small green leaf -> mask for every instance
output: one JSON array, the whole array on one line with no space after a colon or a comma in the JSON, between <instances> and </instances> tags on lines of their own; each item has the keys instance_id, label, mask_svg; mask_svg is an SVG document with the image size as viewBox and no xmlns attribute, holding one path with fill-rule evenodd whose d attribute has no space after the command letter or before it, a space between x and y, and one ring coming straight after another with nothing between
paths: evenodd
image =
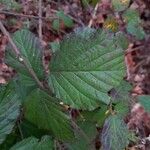
<instances>
[{"instance_id":1,"label":"small green leaf","mask_svg":"<svg viewBox=\"0 0 150 150\"><path fill-rule=\"evenodd\" d=\"M7 135L11 133L13 129L14 125L15 127L15 122L16 122L20 112L20 103L18 99L18 97L16 93L15 94L13 88L10 83L9 85L8 83L8 85L1 87L0 88L0 144L6 139Z\"/></svg>"},{"instance_id":2,"label":"small green leaf","mask_svg":"<svg viewBox=\"0 0 150 150\"><path fill-rule=\"evenodd\" d=\"M140 19L139 12L137 10L133 9L127 9L123 14L123 18L126 23L133 22L134 23L138 23L136 24L140 23Z\"/></svg>"},{"instance_id":3,"label":"small green leaf","mask_svg":"<svg viewBox=\"0 0 150 150\"><path fill-rule=\"evenodd\" d=\"M52 24L53 29L57 31L59 31L60 27L60 20L59 19L55 19Z\"/></svg>"},{"instance_id":4,"label":"small green leaf","mask_svg":"<svg viewBox=\"0 0 150 150\"><path fill-rule=\"evenodd\" d=\"M140 40L144 38L145 37L145 33L143 29L140 24L141 21L140 20L139 12L136 10L132 9L128 9L125 13L124 11L123 17L125 22L126 22L126 26L127 32L131 34L136 37L136 38Z\"/></svg>"},{"instance_id":5,"label":"small green leaf","mask_svg":"<svg viewBox=\"0 0 150 150\"><path fill-rule=\"evenodd\" d=\"M8 10L12 9L18 11L21 9L21 5L17 2L14 0L0 0L0 3L4 5L6 7L4 9Z\"/></svg>"},{"instance_id":6,"label":"small green leaf","mask_svg":"<svg viewBox=\"0 0 150 150\"><path fill-rule=\"evenodd\" d=\"M60 19L62 20L65 26L70 28L71 27L73 26L73 20L67 15L63 13L65 12L61 11L58 11L56 14L59 18Z\"/></svg>"},{"instance_id":7,"label":"small green leaf","mask_svg":"<svg viewBox=\"0 0 150 150\"><path fill-rule=\"evenodd\" d=\"M54 148L54 143L52 139L50 138L52 137L47 136L43 136L45 137L42 137L41 141L38 141L38 139L33 137L30 137L25 139L13 146L10 150L53 150Z\"/></svg>"},{"instance_id":8,"label":"small green leaf","mask_svg":"<svg viewBox=\"0 0 150 150\"><path fill-rule=\"evenodd\" d=\"M150 95L140 95L142 96L138 96L138 99L141 105L144 107L145 111L150 112Z\"/></svg>"},{"instance_id":9,"label":"small green leaf","mask_svg":"<svg viewBox=\"0 0 150 150\"><path fill-rule=\"evenodd\" d=\"M54 53L60 49L60 45L59 42L51 42L50 45L52 53Z\"/></svg>"},{"instance_id":10,"label":"small green leaf","mask_svg":"<svg viewBox=\"0 0 150 150\"><path fill-rule=\"evenodd\" d=\"M108 106L106 105L101 105L101 107L96 109L92 111L82 111L81 114L81 118L79 119L84 120L91 122L93 122L99 126L102 127L103 124L105 120L108 116L106 113L108 109Z\"/></svg>"},{"instance_id":11,"label":"small green leaf","mask_svg":"<svg viewBox=\"0 0 150 150\"><path fill-rule=\"evenodd\" d=\"M12 67L17 70L20 76L24 82L25 83L29 85L35 85L35 81L32 78L29 72L21 62L22 62L24 58L27 62L29 67L33 69L39 79L44 79L44 71L42 63L42 50L39 39L35 37L36 36L29 31L24 29L18 31L13 34L12 38L18 49L20 50L21 54L23 57L18 60L15 56L15 54L11 51L12 47L7 47L6 56L6 63Z\"/></svg>"},{"instance_id":12,"label":"small green leaf","mask_svg":"<svg viewBox=\"0 0 150 150\"><path fill-rule=\"evenodd\" d=\"M53 103L57 101L57 99L53 97L51 97L44 92L38 89L36 90L34 90L29 96L25 102L25 118L37 126L41 129L48 130L55 136L59 139L62 139L67 140L72 138L73 136L73 134L70 123L69 122L69 118L61 111L61 107L60 106Z\"/></svg>"},{"instance_id":13,"label":"small green leaf","mask_svg":"<svg viewBox=\"0 0 150 150\"><path fill-rule=\"evenodd\" d=\"M120 102L116 104L115 107L115 111L119 117L120 116L122 118L126 116L129 111L129 107L127 103L125 102Z\"/></svg>"},{"instance_id":14,"label":"small green leaf","mask_svg":"<svg viewBox=\"0 0 150 150\"><path fill-rule=\"evenodd\" d=\"M107 92L115 86L119 85L124 75L125 68L124 63L123 49L118 45L114 42L115 36L107 32L99 30L98 31L88 30L76 30L76 33L71 34L63 40L60 44L60 50L55 53L52 58L50 65L50 69L51 73L49 77L49 85L58 98L62 99L64 103L69 105L74 108L80 109L84 109L92 110L98 107L101 101L102 102L109 105L110 99ZM82 36L87 35L89 36Z\"/></svg>"},{"instance_id":15,"label":"small green leaf","mask_svg":"<svg viewBox=\"0 0 150 150\"><path fill-rule=\"evenodd\" d=\"M140 40L144 39L145 35L145 33L143 29L140 25L136 24L134 24L131 22L127 24L127 31L138 39Z\"/></svg>"},{"instance_id":16,"label":"small green leaf","mask_svg":"<svg viewBox=\"0 0 150 150\"><path fill-rule=\"evenodd\" d=\"M123 11L124 10L129 6L130 0L112 0L112 4L115 11Z\"/></svg>"},{"instance_id":17,"label":"small green leaf","mask_svg":"<svg viewBox=\"0 0 150 150\"><path fill-rule=\"evenodd\" d=\"M123 120L122 120L116 115L112 116L110 116L110 117L106 119L102 132L101 140L102 144L102 149L105 150L121 150L125 149L125 148L129 143L128 137L129 133L129 132Z\"/></svg>"}]
</instances>

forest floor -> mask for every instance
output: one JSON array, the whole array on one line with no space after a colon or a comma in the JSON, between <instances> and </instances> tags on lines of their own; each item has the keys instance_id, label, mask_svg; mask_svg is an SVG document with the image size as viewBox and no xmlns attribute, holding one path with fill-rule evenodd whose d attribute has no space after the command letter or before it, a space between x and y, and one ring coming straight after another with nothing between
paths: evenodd
<instances>
[{"instance_id":1,"label":"forest floor","mask_svg":"<svg viewBox=\"0 0 150 150\"><path fill-rule=\"evenodd\" d=\"M86 4L83 3L79 0L43 0L41 7L42 12L43 13L39 14L39 5L38 1L26 0L21 0L17 2L15 0L13 4L9 5L0 3L0 18L3 22L10 34L27 25L29 29L40 37L42 41L44 49L44 56L46 64L50 61L51 55L50 50L50 44L55 41L55 42L59 41L67 34L79 27L89 26L90 27L101 28L103 26L108 14L108 8L112 6L110 6L109 0L101 0L101 2L96 5L92 5L90 2ZM144 40L131 42L128 47L127 52L125 56L126 67L127 69L126 80L130 82L133 86L131 93L133 96L145 94L150 94L150 36L147 37ZM137 103L134 100L131 112L127 118L128 122L128 126L135 129L141 138L141 142L136 145L131 145L130 150L134 150L138 149L143 150L150 150L150 115L146 113L142 107ZM5 54L5 49L8 41L6 37L0 32L0 84L5 84L14 76L15 72L13 69L6 65L4 60ZM133 0L130 5L130 7L134 7L139 11L143 27L147 34L147 36L150 32L150 0ZM60 21L59 23L53 21L58 17L57 13L63 10L64 14L68 14L64 18L64 22ZM39 24L42 24L42 35L40 29Z\"/></svg>"}]
</instances>

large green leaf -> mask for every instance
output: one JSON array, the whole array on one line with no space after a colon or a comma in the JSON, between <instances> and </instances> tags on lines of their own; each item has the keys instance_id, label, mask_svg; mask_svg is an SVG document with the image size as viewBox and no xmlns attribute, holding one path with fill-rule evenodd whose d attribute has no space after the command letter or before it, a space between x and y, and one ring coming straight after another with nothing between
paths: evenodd
<instances>
[{"instance_id":1,"label":"large green leaf","mask_svg":"<svg viewBox=\"0 0 150 150\"><path fill-rule=\"evenodd\" d=\"M0 87L0 145L5 140L7 135L11 133L15 124L15 122L16 122L20 112L20 103L17 96L13 91L13 89L9 83L7 86Z\"/></svg>"},{"instance_id":2,"label":"large green leaf","mask_svg":"<svg viewBox=\"0 0 150 150\"><path fill-rule=\"evenodd\" d=\"M6 63L13 67L13 68L17 70L18 74L19 73L22 80L25 83L29 85L31 85L35 84L35 83L27 69L26 69L22 63L22 60L25 59L27 62L29 67L32 68L40 80L44 78L44 73L42 63L42 53L41 48L42 50L39 39L35 37L36 36L29 31L24 29L23 29L19 31L18 31L13 34L12 38L17 47L20 51L23 57L23 58L19 58L19 60L16 58L14 53L12 52L11 47L8 47L6 53Z\"/></svg>"},{"instance_id":3,"label":"large green leaf","mask_svg":"<svg viewBox=\"0 0 150 150\"><path fill-rule=\"evenodd\" d=\"M142 96L138 96L138 99L141 105L144 107L145 111L150 112L150 95L140 95Z\"/></svg>"},{"instance_id":4,"label":"large green leaf","mask_svg":"<svg viewBox=\"0 0 150 150\"><path fill-rule=\"evenodd\" d=\"M52 137L47 136L43 136L45 137L42 137L41 141L38 141L38 139L33 137L28 137L30 138L25 139L13 146L10 150L53 150L54 148L54 144L52 139L50 138Z\"/></svg>"},{"instance_id":5,"label":"large green leaf","mask_svg":"<svg viewBox=\"0 0 150 150\"><path fill-rule=\"evenodd\" d=\"M102 131L102 135L101 139L103 150L121 150L125 149L125 148L129 143L128 136L129 138L129 132L125 124L117 115L112 115L114 116L111 116L107 119L106 120Z\"/></svg>"},{"instance_id":6,"label":"large green leaf","mask_svg":"<svg viewBox=\"0 0 150 150\"><path fill-rule=\"evenodd\" d=\"M54 92L58 98L61 98L63 102L69 105L74 108L79 108L93 110L98 106L101 101L107 104L110 102L110 98L107 93L111 89L115 86L119 85L119 84L122 79L124 75L124 64L123 51L120 45L113 34L108 33L104 31L95 31L91 29L87 29L83 30L81 29L70 35L63 40L60 44L60 48L52 58L50 66L50 71L51 73L49 77L49 84L51 88Z\"/></svg>"},{"instance_id":7,"label":"large green leaf","mask_svg":"<svg viewBox=\"0 0 150 150\"><path fill-rule=\"evenodd\" d=\"M51 131L51 133L59 139L69 139L73 137L73 133L69 121L68 117L61 111L61 107L60 107L54 103L54 101L58 100L52 97L51 97L44 92L39 89L37 89L32 92L25 102L25 116L27 120L36 125L41 129L43 129Z\"/></svg>"}]
</instances>

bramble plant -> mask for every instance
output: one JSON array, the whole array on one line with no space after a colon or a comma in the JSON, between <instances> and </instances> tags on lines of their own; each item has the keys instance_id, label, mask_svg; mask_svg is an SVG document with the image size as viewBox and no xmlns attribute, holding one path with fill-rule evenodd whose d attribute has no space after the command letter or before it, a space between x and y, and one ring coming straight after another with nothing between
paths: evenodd
<instances>
[{"instance_id":1,"label":"bramble plant","mask_svg":"<svg viewBox=\"0 0 150 150\"><path fill-rule=\"evenodd\" d=\"M119 25L113 16L108 17L102 29L95 29L86 27L77 29L72 33L68 35L59 43L52 44L53 51L49 67L49 74L45 74L45 70L42 61L42 47L38 38L26 28L15 32L10 38L8 32L4 29L2 22L0 25L5 35L7 35L10 43L7 47L5 59L6 63L17 71L17 75L6 85L1 85L0 90L0 150L48 150L59 149L60 144L69 150L92 150L96 149L95 144L96 140L101 141L101 150L122 150L126 148L130 142L134 140L132 136L133 132L128 129L124 121L124 117L129 113L129 102L132 98L130 94L131 86L128 82L124 81L126 69L124 61L124 53L128 46L128 39L125 33L119 29ZM126 26L125 31L130 35L140 40L144 38L145 33L140 24L140 18L137 11L128 8L129 0L112 0L114 11L120 14L124 23ZM148 102L149 96L139 96L139 101L145 108L145 110L150 111L150 103ZM69 19L61 12L57 14L63 16L62 18ZM68 25L72 26L72 21L68 20ZM101 133L99 129L103 129ZM73 114L75 111L75 117Z\"/></svg>"}]
</instances>

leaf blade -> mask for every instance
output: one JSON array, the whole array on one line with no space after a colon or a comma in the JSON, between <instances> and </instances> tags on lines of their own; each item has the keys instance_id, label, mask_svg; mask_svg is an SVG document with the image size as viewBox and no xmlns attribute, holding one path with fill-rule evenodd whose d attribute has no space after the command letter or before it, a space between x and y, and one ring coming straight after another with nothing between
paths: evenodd
<instances>
[{"instance_id":1,"label":"leaf blade","mask_svg":"<svg viewBox=\"0 0 150 150\"><path fill-rule=\"evenodd\" d=\"M25 103L25 116L27 120L36 125L41 129L44 129L49 131L55 136L59 139L62 139L67 140L73 137L73 134L69 120L69 118L62 112L60 107L54 103L54 101L58 100L52 97L51 97L44 92L38 89L36 90L34 90L27 99ZM61 123L61 127L60 125Z\"/></svg>"},{"instance_id":2,"label":"leaf blade","mask_svg":"<svg viewBox=\"0 0 150 150\"><path fill-rule=\"evenodd\" d=\"M101 102L108 104L110 100L110 98L107 93L112 87L118 85L122 79L124 74L124 65L123 61L124 61L122 48L117 46L114 41L115 37L109 33L103 32L96 32L92 30L80 30L73 34L69 35L69 37L63 40L60 44L60 50L56 52L52 59L50 66L51 73L49 77L49 84L56 96L64 101L64 103L69 104L71 107L79 109L87 109L92 110L96 108L99 104Z\"/></svg>"}]
</instances>

